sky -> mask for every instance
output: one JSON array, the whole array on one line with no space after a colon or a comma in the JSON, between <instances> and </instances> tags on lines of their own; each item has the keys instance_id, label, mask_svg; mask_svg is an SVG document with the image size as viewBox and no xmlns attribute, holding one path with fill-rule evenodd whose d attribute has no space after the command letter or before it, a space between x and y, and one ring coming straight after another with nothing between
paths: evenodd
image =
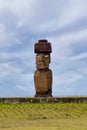
<instances>
[{"instance_id":1,"label":"sky","mask_svg":"<svg viewBox=\"0 0 87 130\"><path fill-rule=\"evenodd\" d=\"M0 0L0 97L7 97L24 96L28 96L33 97L35 94L34 77L34 73L36 69L36 55L34 52L34 45L38 40L43 39L47 39L51 43L52 47L51 59L50 68L53 73L52 96L87 96L87 0Z\"/></svg>"}]
</instances>

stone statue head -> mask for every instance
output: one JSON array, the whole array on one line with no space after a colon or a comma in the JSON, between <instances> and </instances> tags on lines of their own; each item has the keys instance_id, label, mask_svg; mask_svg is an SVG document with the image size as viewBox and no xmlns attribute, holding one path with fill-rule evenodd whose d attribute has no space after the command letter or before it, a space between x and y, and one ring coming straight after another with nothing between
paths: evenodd
<instances>
[{"instance_id":1,"label":"stone statue head","mask_svg":"<svg viewBox=\"0 0 87 130\"><path fill-rule=\"evenodd\" d=\"M36 58L36 68L39 69L44 69L49 68L50 58L50 54L48 53L37 53Z\"/></svg>"},{"instance_id":2,"label":"stone statue head","mask_svg":"<svg viewBox=\"0 0 87 130\"><path fill-rule=\"evenodd\" d=\"M50 60L50 53L52 52L51 43L50 43L46 40L39 40L38 43L35 44L35 47L34 52L37 53L36 56L36 68L39 69L44 69L49 68Z\"/></svg>"}]
</instances>

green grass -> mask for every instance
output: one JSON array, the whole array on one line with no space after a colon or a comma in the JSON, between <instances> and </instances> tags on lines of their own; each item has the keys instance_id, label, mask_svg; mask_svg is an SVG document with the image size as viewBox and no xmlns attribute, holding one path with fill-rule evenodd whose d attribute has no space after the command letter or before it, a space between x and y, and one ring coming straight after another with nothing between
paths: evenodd
<instances>
[{"instance_id":1,"label":"green grass","mask_svg":"<svg viewBox=\"0 0 87 130\"><path fill-rule=\"evenodd\" d=\"M11 104L5 103L1 103L0 106L0 130L87 130L87 103L17 103Z\"/></svg>"}]
</instances>

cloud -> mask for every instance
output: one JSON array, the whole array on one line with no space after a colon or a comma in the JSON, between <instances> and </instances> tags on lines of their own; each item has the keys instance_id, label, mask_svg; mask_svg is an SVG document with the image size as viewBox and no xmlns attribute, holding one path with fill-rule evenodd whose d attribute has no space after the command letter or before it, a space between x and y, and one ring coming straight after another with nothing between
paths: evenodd
<instances>
[{"instance_id":1,"label":"cloud","mask_svg":"<svg viewBox=\"0 0 87 130\"><path fill-rule=\"evenodd\" d=\"M86 2L86 1L81 2L83 1L79 0L81 1L76 0L78 1L72 0L70 1L68 1L66 5L65 3L65 7L64 10L63 10L61 15L60 16L59 20L58 24L59 22L59 27L63 27L62 28L65 26L69 26L69 24L71 24L77 21L78 20L79 20L85 17L86 15L86 5L84 8L84 6Z\"/></svg>"},{"instance_id":2,"label":"cloud","mask_svg":"<svg viewBox=\"0 0 87 130\"><path fill-rule=\"evenodd\" d=\"M73 55L72 60L76 60L87 59L87 53L85 52L86 53L82 53L76 56L74 56Z\"/></svg>"},{"instance_id":3,"label":"cloud","mask_svg":"<svg viewBox=\"0 0 87 130\"><path fill-rule=\"evenodd\" d=\"M5 26L2 24L0 24L0 48L1 48L5 46L9 46L10 45L12 40L14 36L14 34L12 33L7 34L5 31Z\"/></svg>"},{"instance_id":4,"label":"cloud","mask_svg":"<svg viewBox=\"0 0 87 130\"><path fill-rule=\"evenodd\" d=\"M29 91L32 91L33 95L35 93L33 92L31 87L28 86L16 85L16 87L18 90L19 91L23 91L24 93L24 91L29 93ZM31 94L30 93L30 95L31 95Z\"/></svg>"},{"instance_id":5,"label":"cloud","mask_svg":"<svg viewBox=\"0 0 87 130\"><path fill-rule=\"evenodd\" d=\"M20 68L17 68L13 66L12 67L10 63L1 63L0 65L0 69L1 75L5 76L9 76L10 74L15 73L17 74L21 72Z\"/></svg>"},{"instance_id":6,"label":"cloud","mask_svg":"<svg viewBox=\"0 0 87 130\"><path fill-rule=\"evenodd\" d=\"M87 2L86 0L65 0L67 1L61 0L62 1L56 0L46 0L48 1L40 0L18 0L20 1L14 0L10 0L6 1L0 0L0 75L0 86L2 86L0 89L0 95L12 95L16 96L21 95L34 95L35 91L33 77L35 69L36 69L35 64L34 43L36 43L39 39L43 38L48 39L48 41L52 43L53 54L52 52L51 56L52 58L50 66L53 72L53 95L77 95L81 94L80 90L82 85L83 87L84 85L83 96L87 89L86 84L87 78L87 64L87 26L87 16L86 14L87 10L86 6ZM4 91L8 88L7 92Z\"/></svg>"},{"instance_id":7,"label":"cloud","mask_svg":"<svg viewBox=\"0 0 87 130\"><path fill-rule=\"evenodd\" d=\"M16 1L12 0L14 1L5 2L7 1L1 1L2 9L7 11L5 12L12 13L15 18L18 21L15 21L17 25L15 26L19 27L19 28L24 26L25 27L30 31L33 33L38 33L47 31L47 32L59 30L79 20L79 21L86 16L86 6L85 1L71 1L67 0L66 3L62 0L61 2L56 0L54 1L51 0L51 1L48 0L47 2L38 0L34 1L33 0L27 1L29 0L23 1ZM8 3L10 2L10 4ZM43 8L44 7L46 8Z\"/></svg>"}]
</instances>

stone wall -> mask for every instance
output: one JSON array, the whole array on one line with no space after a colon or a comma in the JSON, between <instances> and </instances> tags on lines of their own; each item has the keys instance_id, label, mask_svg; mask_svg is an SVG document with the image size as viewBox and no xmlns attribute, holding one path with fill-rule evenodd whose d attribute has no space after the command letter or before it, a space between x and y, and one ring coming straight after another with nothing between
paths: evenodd
<instances>
[{"instance_id":1,"label":"stone wall","mask_svg":"<svg viewBox=\"0 0 87 130\"><path fill-rule=\"evenodd\" d=\"M65 103L70 102L86 102L87 104L87 97L34 97L36 98L32 97L1 97L0 99L0 103L25 103L26 102L37 103L42 102L40 103L44 102L48 102L52 103L63 102Z\"/></svg>"}]
</instances>

